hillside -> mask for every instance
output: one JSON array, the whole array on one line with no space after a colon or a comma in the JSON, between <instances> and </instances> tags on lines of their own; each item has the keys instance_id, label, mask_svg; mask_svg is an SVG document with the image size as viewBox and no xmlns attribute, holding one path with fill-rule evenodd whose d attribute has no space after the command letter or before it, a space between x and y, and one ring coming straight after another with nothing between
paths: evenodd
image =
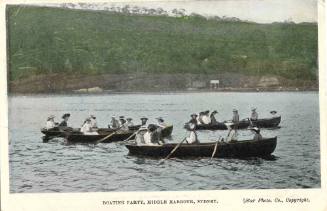
<instances>
[{"instance_id":1,"label":"hillside","mask_svg":"<svg viewBox=\"0 0 327 211\"><path fill-rule=\"evenodd\" d=\"M194 75L233 74L250 77L255 76L272 76L295 81L306 81L317 82L317 24L309 23L296 24L288 23L259 24L239 21L209 20L199 16L187 16L177 17L121 14L104 11L90 11L40 7L8 6L7 11L9 58L9 81L15 84L42 75L61 75L61 77L81 75L122 74L190 74Z\"/></svg>"}]
</instances>

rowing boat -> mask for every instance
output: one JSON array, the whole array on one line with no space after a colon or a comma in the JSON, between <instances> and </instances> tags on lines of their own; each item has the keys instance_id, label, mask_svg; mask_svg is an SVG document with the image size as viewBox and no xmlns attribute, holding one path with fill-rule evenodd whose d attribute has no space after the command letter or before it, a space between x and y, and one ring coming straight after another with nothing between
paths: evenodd
<instances>
[{"instance_id":1,"label":"rowing boat","mask_svg":"<svg viewBox=\"0 0 327 211\"><path fill-rule=\"evenodd\" d=\"M213 154L216 142L195 144L181 144L177 149L172 155L172 157L186 158L187 157L217 157L221 158L226 157L238 158L255 157L263 157L271 155L274 151L276 147L277 143L277 136L272 138L265 138L259 141L248 140L233 142L225 143L227 142L218 142L216 150L214 156ZM157 145L145 145L127 144L125 145L129 151L129 155L142 156L161 158L165 157L175 148L177 144L171 144Z\"/></svg>"},{"instance_id":2,"label":"rowing boat","mask_svg":"<svg viewBox=\"0 0 327 211\"><path fill-rule=\"evenodd\" d=\"M47 129L45 128L41 128L41 133L48 137L65 137L67 133L69 133L73 132L78 134L78 133L80 130L80 128L64 127L53 127L55 128ZM107 134L116 131L116 129L108 128L98 128L97 131L100 134ZM131 131L135 131L139 129L141 125L130 126L129 129Z\"/></svg>"},{"instance_id":3,"label":"rowing boat","mask_svg":"<svg viewBox=\"0 0 327 211\"><path fill-rule=\"evenodd\" d=\"M107 130L100 130L98 135L85 135L79 132L80 133L68 133L65 137L68 143L95 143L101 139L101 143L107 143L123 141L132 136L131 139L135 139L135 134L134 134L137 130L130 131L132 130L125 131L121 130L117 131L105 132ZM161 134L162 138L168 137L172 134L173 128L172 124L162 129ZM108 135L113 134L110 136Z\"/></svg>"},{"instance_id":4,"label":"rowing boat","mask_svg":"<svg viewBox=\"0 0 327 211\"><path fill-rule=\"evenodd\" d=\"M278 126L281 121L281 116L276 116L278 117L266 118L262 119L254 120L245 119L240 121L239 122L237 125L237 129L245 129L249 127L250 126L261 128L274 128ZM214 124L206 124L196 125L196 130L226 130L228 129L225 123L227 123L227 121L223 122L219 122Z\"/></svg>"}]
</instances>

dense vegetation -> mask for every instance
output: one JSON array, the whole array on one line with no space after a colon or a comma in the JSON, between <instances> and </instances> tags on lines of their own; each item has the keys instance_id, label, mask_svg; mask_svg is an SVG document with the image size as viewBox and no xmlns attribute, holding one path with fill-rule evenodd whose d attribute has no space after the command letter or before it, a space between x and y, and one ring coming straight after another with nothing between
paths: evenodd
<instances>
[{"instance_id":1,"label":"dense vegetation","mask_svg":"<svg viewBox=\"0 0 327 211\"><path fill-rule=\"evenodd\" d=\"M141 72L158 73L195 73L200 74L230 72L235 72L250 75L272 75L295 79L306 79L315 80L317 69L317 24L311 23L304 23L300 24L288 23L261 24L238 21L232 21L208 19L198 16L184 16L176 17L127 14L104 11L90 11L40 7L9 6L7 10L9 54L10 80L14 80L29 77L37 74L60 73L70 74L137 73Z\"/></svg>"}]
</instances>

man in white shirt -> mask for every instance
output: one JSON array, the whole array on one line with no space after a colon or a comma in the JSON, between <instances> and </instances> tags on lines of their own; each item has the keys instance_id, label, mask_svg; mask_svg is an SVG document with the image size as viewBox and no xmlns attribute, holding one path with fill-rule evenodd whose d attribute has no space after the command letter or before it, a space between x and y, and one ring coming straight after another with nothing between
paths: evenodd
<instances>
[{"instance_id":1,"label":"man in white shirt","mask_svg":"<svg viewBox=\"0 0 327 211\"><path fill-rule=\"evenodd\" d=\"M126 123L128 127L130 127L134 126L133 121L132 123L132 118L127 118L126 120L128 121Z\"/></svg>"},{"instance_id":2,"label":"man in white shirt","mask_svg":"<svg viewBox=\"0 0 327 211\"><path fill-rule=\"evenodd\" d=\"M186 142L189 144L195 144L199 143L199 142L196 131L195 129L196 125L192 123L189 123L189 126L187 128L190 132L189 137L186 138Z\"/></svg>"},{"instance_id":3,"label":"man in white shirt","mask_svg":"<svg viewBox=\"0 0 327 211\"><path fill-rule=\"evenodd\" d=\"M115 116L112 116L112 117L109 127L113 129L116 129L120 127L120 124L118 120L117 120Z\"/></svg>"},{"instance_id":4,"label":"man in white shirt","mask_svg":"<svg viewBox=\"0 0 327 211\"><path fill-rule=\"evenodd\" d=\"M98 128L96 118L94 115L90 115L91 125L91 126L93 129L97 129Z\"/></svg>"},{"instance_id":5,"label":"man in white shirt","mask_svg":"<svg viewBox=\"0 0 327 211\"><path fill-rule=\"evenodd\" d=\"M84 123L80 130L84 135L97 135L99 134L95 131L93 129L91 125L91 119L89 118L87 118Z\"/></svg>"},{"instance_id":6,"label":"man in white shirt","mask_svg":"<svg viewBox=\"0 0 327 211\"><path fill-rule=\"evenodd\" d=\"M147 128L147 132L143 135L144 139L144 143L147 145L155 145L159 144L158 141L159 140L154 140L154 135L156 128L156 126L152 124L149 124Z\"/></svg>"},{"instance_id":7,"label":"man in white shirt","mask_svg":"<svg viewBox=\"0 0 327 211\"><path fill-rule=\"evenodd\" d=\"M256 112L256 108L252 108L251 111L252 111L250 119L255 121L256 120L258 119L258 113Z\"/></svg>"},{"instance_id":8,"label":"man in white shirt","mask_svg":"<svg viewBox=\"0 0 327 211\"><path fill-rule=\"evenodd\" d=\"M203 112L202 120L203 124L210 124L211 123L211 119L209 115L209 114L210 113L208 109L207 111Z\"/></svg>"},{"instance_id":9,"label":"man in white shirt","mask_svg":"<svg viewBox=\"0 0 327 211\"><path fill-rule=\"evenodd\" d=\"M47 130L51 129L55 127L56 127L56 123L54 121L55 116L53 115L52 115L47 118L46 127Z\"/></svg>"},{"instance_id":10,"label":"man in white shirt","mask_svg":"<svg viewBox=\"0 0 327 211\"><path fill-rule=\"evenodd\" d=\"M228 124L227 127L229 131L228 130L228 134L226 138L226 142L236 142L237 140L237 135L238 135L234 124Z\"/></svg>"}]
</instances>

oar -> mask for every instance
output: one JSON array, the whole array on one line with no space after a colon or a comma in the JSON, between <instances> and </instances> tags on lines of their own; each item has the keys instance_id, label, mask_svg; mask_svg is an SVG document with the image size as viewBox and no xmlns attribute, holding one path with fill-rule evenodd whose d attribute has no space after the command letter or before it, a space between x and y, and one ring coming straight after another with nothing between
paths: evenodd
<instances>
[{"instance_id":1,"label":"oar","mask_svg":"<svg viewBox=\"0 0 327 211\"><path fill-rule=\"evenodd\" d=\"M100 139L95 142L95 144L97 144L104 141L105 140L116 134L119 130L120 129L124 126L123 125L118 128L117 129L117 130L110 134L106 136L105 137Z\"/></svg>"},{"instance_id":2,"label":"oar","mask_svg":"<svg viewBox=\"0 0 327 211\"><path fill-rule=\"evenodd\" d=\"M170 157L179 147L186 139L186 136L180 143L176 145L174 149L165 157L163 161L164 161L170 158Z\"/></svg>"},{"instance_id":3,"label":"oar","mask_svg":"<svg viewBox=\"0 0 327 211\"><path fill-rule=\"evenodd\" d=\"M131 138L139 132L139 130L138 130L135 132L130 136L126 139L121 142L124 142L130 140Z\"/></svg>"},{"instance_id":4,"label":"oar","mask_svg":"<svg viewBox=\"0 0 327 211\"><path fill-rule=\"evenodd\" d=\"M221 135L215 145L214 150L212 154L211 159L209 160L210 162L213 158L216 152L219 141L220 143L221 137Z\"/></svg>"}]
</instances>

